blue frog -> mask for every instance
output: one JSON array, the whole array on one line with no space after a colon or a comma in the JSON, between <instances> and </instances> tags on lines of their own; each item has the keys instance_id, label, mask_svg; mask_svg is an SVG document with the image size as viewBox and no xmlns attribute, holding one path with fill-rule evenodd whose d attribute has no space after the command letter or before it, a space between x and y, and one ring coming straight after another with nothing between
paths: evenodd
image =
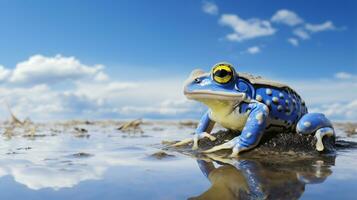
<instances>
[{"instance_id":1,"label":"blue frog","mask_svg":"<svg viewBox=\"0 0 357 200\"><path fill-rule=\"evenodd\" d=\"M204 151L204 153L209 153L224 149L232 149L232 157L236 156L240 153L251 149L257 146L262 138L263 134L274 131L295 131L300 134L315 134L317 140L316 147L317 151L323 151L324 147L321 139L325 136L330 137L336 135L331 122L321 113L309 113L304 101L297 92L287 85L244 73L237 73L231 64L223 62L215 65L209 74L197 69L193 71L184 86L184 93L187 98L195 100L207 105L209 109L202 117L193 138L186 139L173 145L176 146L183 145L193 141L193 149L197 149L199 140L206 137L213 141L217 138L210 134L215 122L226 128L241 133L232 140Z\"/></svg>"}]
</instances>

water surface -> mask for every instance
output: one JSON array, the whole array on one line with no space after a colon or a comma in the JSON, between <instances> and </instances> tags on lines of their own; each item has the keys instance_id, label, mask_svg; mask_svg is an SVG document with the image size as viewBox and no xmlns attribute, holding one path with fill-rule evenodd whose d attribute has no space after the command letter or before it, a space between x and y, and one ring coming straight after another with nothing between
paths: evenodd
<instances>
[{"instance_id":1,"label":"water surface","mask_svg":"<svg viewBox=\"0 0 357 200\"><path fill-rule=\"evenodd\" d=\"M172 122L154 122L141 125L143 132L126 133L116 130L119 126L117 122L105 123L77 123L53 123L37 125L35 133L23 128L16 128L12 134L3 134L0 140L0 199L137 199L216 199L218 194L220 198L235 199L260 199L264 198L273 199L315 199L319 198L330 199L355 199L355 191L357 191L357 150L349 149L337 152L337 154L314 157L275 156L255 157L243 157L239 159L231 160L216 158L197 159L191 156L170 151L165 153L173 156L152 156L162 148L161 140L176 140L191 136L194 129L190 126L185 126ZM342 138L357 141L354 137L346 137L340 129L338 133ZM8 125L3 124L1 128L3 133ZM89 132L81 132L77 129L84 128Z\"/></svg>"}]
</instances>

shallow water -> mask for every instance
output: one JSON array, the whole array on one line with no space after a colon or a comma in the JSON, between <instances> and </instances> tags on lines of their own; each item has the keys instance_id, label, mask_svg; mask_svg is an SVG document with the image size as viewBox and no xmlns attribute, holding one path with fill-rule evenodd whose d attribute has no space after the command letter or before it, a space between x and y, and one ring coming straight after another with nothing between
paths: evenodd
<instances>
[{"instance_id":1,"label":"shallow water","mask_svg":"<svg viewBox=\"0 0 357 200\"><path fill-rule=\"evenodd\" d=\"M315 157L308 156L304 157L285 156L245 157L235 160L228 160L217 158L203 158L199 160L190 156L171 151L166 153L174 156L152 155L162 150L161 140L178 140L190 136L194 129L190 127L167 122L156 122L142 125L143 133L124 133L115 129L119 127L116 123L98 124L42 124L37 127L35 135L23 137L27 130L16 129L14 134L1 137L0 142L0 199L136 199L186 199L192 197L204 199L217 199L217 195L221 198L232 199L260 199L264 198L275 199L315 199L319 198L330 199L355 199L355 192L357 188L357 149L338 151L336 155L331 155ZM356 138L346 137L339 129L338 134L344 139L356 141ZM89 132L79 134L74 127L87 129ZM6 125L1 125L2 133Z\"/></svg>"}]
</instances>

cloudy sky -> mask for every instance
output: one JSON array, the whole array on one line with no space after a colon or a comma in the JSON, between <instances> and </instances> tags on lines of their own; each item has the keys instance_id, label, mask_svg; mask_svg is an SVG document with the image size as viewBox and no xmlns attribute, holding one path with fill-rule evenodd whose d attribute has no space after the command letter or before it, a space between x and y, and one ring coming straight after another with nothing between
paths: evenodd
<instances>
[{"instance_id":1,"label":"cloudy sky","mask_svg":"<svg viewBox=\"0 0 357 200\"><path fill-rule=\"evenodd\" d=\"M357 18L356 13L357 3L352 0L279 1L265 0L180 1L174 0L140 1L50 1L0 1L0 120L8 118L5 102L11 105L14 112L22 118L29 117L36 120L63 119L111 119L144 117L149 118L198 118L205 108L185 99L182 93L182 83L193 69L198 68L209 70L214 63L225 61L233 63L238 71L247 72L288 83L299 92L306 101L311 111L325 112L332 120L357 120L357 45L356 30Z\"/></svg>"}]
</instances>

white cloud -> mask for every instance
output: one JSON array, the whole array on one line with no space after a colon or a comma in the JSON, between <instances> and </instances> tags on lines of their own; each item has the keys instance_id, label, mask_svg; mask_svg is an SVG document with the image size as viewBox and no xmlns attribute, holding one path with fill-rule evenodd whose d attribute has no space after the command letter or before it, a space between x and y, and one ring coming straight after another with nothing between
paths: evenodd
<instances>
[{"instance_id":1,"label":"white cloud","mask_svg":"<svg viewBox=\"0 0 357 200\"><path fill-rule=\"evenodd\" d=\"M108 75L101 71L99 72L95 75L94 80L101 82L102 81L108 81L109 79Z\"/></svg>"},{"instance_id":2,"label":"white cloud","mask_svg":"<svg viewBox=\"0 0 357 200\"><path fill-rule=\"evenodd\" d=\"M311 34L320 32L324 31L333 30L337 30L336 28L331 21L326 21L325 23L319 24L315 24L315 25L307 23L302 27L295 28L293 31L293 34L303 40L306 40L311 38Z\"/></svg>"},{"instance_id":3,"label":"white cloud","mask_svg":"<svg viewBox=\"0 0 357 200\"><path fill-rule=\"evenodd\" d=\"M212 15L217 15L219 11L218 7L215 3L206 1L203 2L202 10L206 13Z\"/></svg>"},{"instance_id":4,"label":"white cloud","mask_svg":"<svg viewBox=\"0 0 357 200\"><path fill-rule=\"evenodd\" d=\"M335 77L339 79L354 79L356 78L357 80L357 75L351 74L352 73L343 72L339 72L335 74Z\"/></svg>"},{"instance_id":5,"label":"white cloud","mask_svg":"<svg viewBox=\"0 0 357 200\"><path fill-rule=\"evenodd\" d=\"M288 40L287 40L290 44L294 46L298 46L299 45L299 41L295 38L288 38Z\"/></svg>"},{"instance_id":6,"label":"white cloud","mask_svg":"<svg viewBox=\"0 0 357 200\"><path fill-rule=\"evenodd\" d=\"M280 9L282 10L278 10L272 17L271 20L272 22L285 24L290 26L294 26L303 23L303 19L300 18L295 12L285 9Z\"/></svg>"},{"instance_id":7,"label":"white cloud","mask_svg":"<svg viewBox=\"0 0 357 200\"><path fill-rule=\"evenodd\" d=\"M301 26L293 30L293 34L302 40L306 40L311 38L311 34L312 34L324 31L333 30L337 30L337 29L331 21L327 21L321 24L317 24L313 25L314 24L305 23L304 26ZM289 38L288 41L290 43L294 46L298 46L298 40L296 39Z\"/></svg>"},{"instance_id":8,"label":"white cloud","mask_svg":"<svg viewBox=\"0 0 357 200\"><path fill-rule=\"evenodd\" d=\"M90 81L86 78L70 79L63 77L71 87L55 87L56 82L48 81L30 86L18 84L14 84L6 78L0 86L0 117L3 119L10 117L4 105L5 100L9 103L12 109L17 116L22 119L26 117L36 120L66 119L79 118L93 119L108 118L126 118L149 117L178 118L198 118L203 111L205 107L193 101L187 101L182 93L182 85L186 77L170 77L170 79L160 79L152 81L139 81L127 82L115 80L107 75L95 81L96 76L101 76L100 72L106 73L101 69L92 75L89 75ZM329 78L325 80L306 80L294 82L289 81L289 85L293 86L302 96L308 103L310 109L325 108L321 105L347 105L351 104L348 108L352 109L355 104L351 102L357 98L356 94L350 91L357 91L356 75L345 72L340 72L335 74L335 78ZM252 46L245 52L256 53L261 51L258 46ZM348 114L344 118L340 116L341 119L350 119L354 114ZM1 68L7 74L11 74L11 69ZM337 91L339 95L330 95ZM52 76L60 72L52 72ZM51 59L51 56L43 60ZM60 70L57 67L53 70ZM69 77L74 77L70 73ZM47 80L44 76L43 80Z\"/></svg>"},{"instance_id":9,"label":"white cloud","mask_svg":"<svg viewBox=\"0 0 357 200\"><path fill-rule=\"evenodd\" d=\"M329 104L325 104L317 105L314 109L309 111L325 113L326 116L336 120L342 120L353 121L355 122L357 118L357 99L353 100L353 99L348 101L342 102L336 102Z\"/></svg>"},{"instance_id":10,"label":"white cloud","mask_svg":"<svg viewBox=\"0 0 357 200\"><path fill-rule=\"evenodd\" d=\"M236 15L230 14L223 14L220 19L219 23L224 26L228 26L232 28L234 32L230 34L227 35L226 38L231 41L241 41L255 38L259 37L272 35L275 34L276 30L271 26L270 22L266 20L262 20L255 18L245 20Z\"/></svg>"},{"instance_id":11,"label":"white cloud","mask_svg":"<svg viewBox=\"0 0 357 200\"><path fill-rule=\"evenodd\" d=\"M4 81L8 79L11 73L12 72L4 67L5 66L0 65L0 82Z\"/></svg>"},{"instance_id":12,"label":"white cloud","mask_svg":"<svg viewBox=\"0 0 357 200\"><path fill-rule=\"evenodd\" d=\"M350 91L357 91L357 82L353 79L336 79L332 77L328 78L309 80L304 80L296 81L290 80L282 81L287 83L297 91L306 102L309 112L321 112L326 114L332 120L342 120L355 121L357 118L357 106L356 106L357 93ZM341 110L345 111L345 114L340 111ZM347 112L348 108L350 110Z\"/></svg>"},{"instance_id":13,"label":"white cloud","mask_svg":"<svg viewBox=\"0 0 357 200\"><path fill-rule=\"evenodd\" d=\"M79 182L87 180L96 180L100 178L104 172L100 169L102 168L85 167L85 169L77 170L59 170L54 167L49 167L45 165L37 165L34 163L24 160L7 160L0 160L2 169L6 175L9 175L13 176L15 181L24 185L33 190L37 190L45 188L52 188L56 190L63 188L69 188L74 186L78 184Z\"/></svg>"},{"instance_id":14,"label":"white cloud","mask_svg":"<svg viewBox=\"0 0 357 200\"><path fill-rule=\"evenodd\" d=\"M305 29L313 33L325 31L332 30L336 30L336 28L332 22L331 21L327 21L321 24L308 24L310 23L305 24Z\"/></svg>"},{"instance_id":15,"label":"white cloud","mask_svg":"<svg viewBox=\"0 0 357 200\"><path fill-rule=\"evenodd\" d=\"M69 80L77 80L85 78L90 78L95 77L98 73L102 72L103 66L99 65L90 66L82 64L79 60L73 57L65 57L61 55L57 55L53 57L48 57L41 55L33 55L28 60L18 63L13 71L11 76L9 80L13 83L31 84L46 83L50 83L61 82ZM103 77L103 73L101 76Z\"/></svg>"},{"instance_id":16,"label":"white cloud","mask_svg":"<svg viewBox=\"0 0 357 200\"><path fill-rule=\"evenodd\" d=\"M140 107L136 106L125 106L121 108L118 112L125 114L135 113L140 114L148 114L169 115L184 115L191 112L195 109L195 112L199 111L203 112L205 110L204 109L197 106L197 103L188 100L183 98L183 99L176 100L172 99L166 100L158 104L150 106L144 106Z\"/></svg>"},{"instance_id":17,"label":"white cloud","mask_svg":"<svg viewBox=\"0 0 357 200\"><path fill-rule=\"evenodd\" d=\"M324 31L331 30L338 30L335 26L332 21L327 21L323 23L319 24L313 24L306 22L299 15L293 11L286 9L280 9L272 16L270 20L267 20L255 18L247 19L243 19L237 15L233 14L222 14L219 20L219 24L230 27L233 29L232 33L226 35L226 39L230 41L236 41L240 42L246 40L252 39L265 36L270 36L274 35L278 31L272 26L271 22L278 24L283 24L287 25L292 28L292 34L298 38L289 38L288 42L294 46L299 46L299 40L306 40L311 38L311 34Z\"/></svg>"},{"instance_id":18,"label":"white cloud","mask_svg":"<svg viewBox=\"0 0 357 200\"><path fill-rule=\"evenodd\" d=\"M260 47L256 46L251 46L253 47L249 47L246 51L247 53L252 54L256 54L260 52L261 51Z\"/></svg>"},{"instance_id":19,"label":"white cloud","mask_svg":"<svg viewBox=\"0 0 357 200\"><path fill-rule=\"evenodd\" d=\"M158 80L153 82L120 82L116 81L104 82L94 82L78 81L73 84L73 88L64 90L59 90L43 84L30 87L0 87L0 108L2 108L0 116L4 119L10 117L3 102L7 101L11 106L13 111L19 118L23 119L27 117L36 120L64 119L73 118L111 118L115 117L124 118L150 117L154 116L159 117L170 117L195 116L204 111L195 102L185 100L183 95L181 86L183 81L167 80Z\"/></svg>"},{"instance_id":20,"label":"white cloud","mask_svg":"<svg viewBox=\"0 0 357 200\"><path fill-rule=\"evenodd\" d=\"M0 66L0 81L2 81L0 88L0 117L4 119L9 117L9 113L5 108L5 100L9 103L17 116L23 119L27 117L36 120L65 119L72 118L109 118L118 117L122 118L159 116L174 117L178 115L193 116L203 111L197 108L197 103L184 100L184 96L182 93L182 84L186 77L178 78L171 77L169 80L159 80L142 82L138 81L128 82L113 80L104 72L104 67L100 65L89 66L82 63L74 57L64 57L59 55L52 57L47 57L39 55L30 56L28 60L18 63L13 71L4 67ZM58 83L65 81L65 84L58 85Z\"/></svg>"},{"instance_id":21,"label":"white cloud","mask_svg":"<svg viewBox=\"0 0 357 200\"><path fill-rule=\"evenodd\" d=\"M300 38L301 39L305 40L310 39L310 36L308 32L307 32L302 28L297 28L293 30L293 34Z\"/></svg>"}]
</instances>

